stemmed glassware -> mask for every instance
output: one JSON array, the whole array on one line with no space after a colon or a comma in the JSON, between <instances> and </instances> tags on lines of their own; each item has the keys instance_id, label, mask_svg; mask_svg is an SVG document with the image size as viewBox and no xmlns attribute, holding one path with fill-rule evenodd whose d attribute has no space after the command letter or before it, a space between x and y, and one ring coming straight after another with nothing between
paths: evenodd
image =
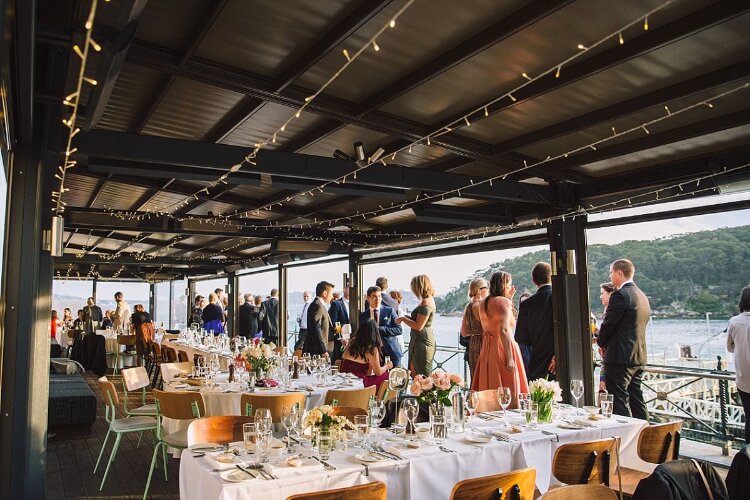
<instances>
[{"instance_id":1,"label":"stemmed glassware","mask_svg":"<svg viewBox=\"0 0 750 500\"><path fill-rule=\"evenodd\" d=\"M281 417L281 422L286 431L287 437L286 441L287 443L287 448L291 447L290 431L294 428L294 420L297 419L297 414L293 411L293 407L283 407Z\"/></svg>"},{"instance_id":2,"label":"stemmed glassware","mask_svg":"<svg viewBox=\"0 0 750 500\"><path fill-rule=\"evenodd\" d=\"M264 433L271 432L273 423L272 422L272 417L270 409L266 408L258 408L255 413L255 420L258 426L259 432Z\"/></svg>"},{"instance_id":3,"label":"stemmed glassware","mask_svg":"<svg viewBox=\"0 0 750 500\"><path fill-rule=\"evenodd\" d=\"M503 410L503 414L504 422L506 426L508 425L507 414L507 408L510 406L512 399L511 391L509 387L498 387L497 392L498 402Z\"/></svg>"},{"instance_id":4,"label":"stemmed glassware","mask_svg":"<svg viewBox=\"0 0 750 500\"><path fill-rule=\"evenodd\" d=\"M466 396L465 405L471 419L474 415L479 403L480 398L478 393L473 390L468 390Z\"/></svg>"},{"instance_id":5,"label":"stemmed glassware","mask_svg":"<svg viewBox=\"0 0 750 500\"><path fill-rule=\"evenodd\" d=\"M572 395L576 402L576 410L579 406L579 400L582 396L584 392L584 388L583 381L579 379L573 379L570 383L570 391Z\"/></svg>"},{"instance_id":6,"label":"stemmed glassware","mask_svg":"<svg viewBox=\"0 0 750 500\"><path fill-rule=\"evenodd\" d=\"M399 430L400 426L398 422L399 408L399 397L402 391L408 386L409 374L405 368L395 367L390 370L388 379L389 385L389 390L397 392L395 407L395 416L392 427Z\"/></svg>"},{"instance_id":7,"label":"stemmed glassware","mask_svg":"<svg viewBox=\"0 0 750 500\"><path fill-rule=\"evenodd\" d=\"M404 408L405 414L408 421L408 427L411 428L412 432L416 435L415 423L414 422L418 414L419 410L419 404L417 400L413 398L409 398L404 400L402 404Z\"/></svg>"}]
</instances>

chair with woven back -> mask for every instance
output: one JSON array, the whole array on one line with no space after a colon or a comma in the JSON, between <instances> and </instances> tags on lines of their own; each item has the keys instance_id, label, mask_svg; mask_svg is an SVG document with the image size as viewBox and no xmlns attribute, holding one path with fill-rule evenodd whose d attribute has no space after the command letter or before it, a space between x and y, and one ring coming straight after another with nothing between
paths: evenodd
<instances>
[{"instance_id":1,"label":"chair with woven back","mask_svg":"<svg viewBox=\"0 0 750 500\"><path fill-rule=\"evenodd\" d=\"M162 423L163 418L181 421L189 421L201 418L206 413L204 400L200 393L191 391L162 391L155 388L153 392L157 414L158 426L156 434L157 441L153 454L143 498L147 497L153 472L155 467L159 449L162 448L162 458L164 467L165 481L168 481L166 461L166 452L168 447L181 450L188 447L187 428L182 429L168 434L164 434Z\"/></svg>"},{"instance_id":2,"label":"chair with woven back","mask_svg":"<svg viewBox=\"0 0 750 500\"><path fill-rule=\"evenodd\" d=\"M470 479L458 482L453 488L450 499L452 500L534 500L536 469L532 468L527 468L506 473Z\"/></svg>"},{"instance_id":3,"label":"chair with woven back","mask_svg":"<svg viewBox=\"0 0 750 500\"><path fill-rule=\"evenodd\" d=\"M139 354L134 350L130 351L129 348L135 348L137 339L135 335L117 335L117 350L115 353L115 358L113 370L113 374L116 375L118 370L119 362L120 358L132 357L138 360ZM121 351L121 347L125 347L126 351Z\"/></svg>"},{"instance_id":4,"label":"chair with woven back","mask_svg":"<svg viewBox=\"0 0 750 500\"><path fill-rule=\"evenodd\" d=\"M617 457L620 441L620 437L615 437L583 442L571 443L560 445L555 452L552 465L552 474L561 482L567 484L602 484L609 486L611 473L617 469Z\"/></svg>"},{"instance_id":5,"label":"chair with woven back","mask_svg":"<svg viewBox=\"0 0 750 500\"><path fill-rule=\"evenodd\" d=\"M158 427L157 419L149 416L135 416L124 418L117 418L117 412L116 407L120 402L114 384L105 377L101 377L98 381L98 385L104 397L105 403L105 421L109 424L108 429L95 465L93 472L96 473L108 440L110 434L115 433L116 435L113 447L100 486L100 491L102 490L112 463L116 456L123 434L135 432L141 433L144 431L157 431ZM140 437L137 444L140 445Z\"/></svg>"},{"instance_id":6,"label":"chair with woven back","mask_svg":"<svg viewBox=\"0 0 750 500\"><path fill-rule=\"evenodd\" d=\"M354 417L360 415L366 415L368 414L367 410L362 408L356 407L341 406L337 406L332 409L331 415L345 416L349 421L354 422Z\"/></svg>"},{"instance_id":7,"label":"chair with woven back","mask_svg":"<svg viewBox=\"0 0 750 500\"><path fill-rule=\"evenodd\" d=\"M127 416L141 415L156 416L157 412L155 404L147 404L146 399L146 388L150 383L148 373L144 367L135 367L122 370L123 400L123 409ZM139 406L133 409L129 409L128 396L128 392L141 390L141 401Z\"/></svg>"},{"instance_id":8,"label":"chair with woven back","mask_svg":"<svg viewBox=\"0 0 750 500\"><path fill-rule=\"evenodd\" d=\"M375 396L376 392L376 386L371 386L362 389L354 390L339 390L331 389L326 392L324 405L343 406L362 408L368 408L370 396Z\"/></svg>"},{"instance_id":9,"label":"chair with woven back","mask_svg":"<svg viewBox=\"0 0 750 500\"><path fill-rule=\"evenodd\" d=\"M178 358L178 362L190 362L187 352L183 350L178 350L177 353Z\"/></svg>"},{"instance_id":10,"label":"chair with woven back","mask_svg":"<svg viewBox=\"0 0 750 500\"><path fill-rule=\"evenodd\" d=\"M282 412L284 408L290 408L294 405L298 405L299 410L304 410L305 406L305 394L301 392L292 392L281 394L267 394L247 393L241 394L240 405L242 414L249 417L254 415L255 410L262 408L266 408L270 409L273 423L277 423L281 422Z\"/></svg>"},{"instance_id":11,"label":"chair with woven back","mask_svg":"<svg viewBox=\"0 0 750 500\"><path fill-rule=\"evenodd\" d=\"M498 400L497 395L497 390L491 389L489 390L477 391L477 393L479 400L478 404L476 408L476 413L502 410Z\"/></svg>"},{"instance_id":12,"label":"chair with woven back","mask_svg":"<svg viewBox=\"0 0 750 500\"><path fill-rule=\"evenodd\" d=\"M682 421L674 421L665 423L650 425L642 429L639 435L637 452L640 459L648 463L659 464L679 458L680 436ZM649 476L649 473L634 469L620 467L620 473L622 480L622 490L625 495L632 496L640 481ZM613 487L619 485L617 472L613 471L609 482Z\"/></svg>"},{"instance_id":13,"label":"chair with woven back","mask_svg":"<svg viewBox=\"0 0 750 500\"><path fill-rule=\"evenodd\" d=\"M538 500L615 500L618 498L615 492L611 489L604 485L596 484L587 484L585 485L571 485L553 489L541 496Z\"/></svg>"},{"instance_id":14,"label":"chair with woven back","mask_svg":"<svg viewBox=\"0 0 750 500\"><path fill-rule=\"evenodd\" d=\"M212 416L198 419L193 421L188 428L187 433L188 447L198 443L213 443L222 445L238 441L243 441L243 424L255 422L254 417L242 416Z\"/></svg>"},{"instance_id":15,"label":"chair with woven back","mask_svg":"<svg viewBox=\"0 0 750 500\"><path fill-rule=\"evenodd\" d=\"M372 482L367 484L331 490L299 494L290 496L285 500L338 500L342 499L351 500L385 500L387 496L387 489L385 484L381 482Z\"/></svg>"}]
</instances>

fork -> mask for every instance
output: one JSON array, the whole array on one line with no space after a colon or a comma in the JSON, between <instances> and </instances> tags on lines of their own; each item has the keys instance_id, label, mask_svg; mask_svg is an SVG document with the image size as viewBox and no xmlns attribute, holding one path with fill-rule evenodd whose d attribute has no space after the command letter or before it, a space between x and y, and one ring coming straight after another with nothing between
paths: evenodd
<instances>
[{"instance_id":1,"label":"fork","mask_svg":"<svg viewBox=\"0 0 750 500\"><path fill-rule=\"evenodd\" d=\"M452 453L456 451L445 447L441 445L442 446L439 446L440 451L441 451L448 453Z\"/></svg>"},{"instance_id":2,"label":"fork","mask_svg":"<svg viewBox=\"0 0 750 500\"><path fill-rule=\"evenodd\" d=\"M401 460L401 458L392 453L386 451L382 445L383 444L377 444L375 447L376 451L385 455L393 460Z\"/></svg>"}]
</instances>

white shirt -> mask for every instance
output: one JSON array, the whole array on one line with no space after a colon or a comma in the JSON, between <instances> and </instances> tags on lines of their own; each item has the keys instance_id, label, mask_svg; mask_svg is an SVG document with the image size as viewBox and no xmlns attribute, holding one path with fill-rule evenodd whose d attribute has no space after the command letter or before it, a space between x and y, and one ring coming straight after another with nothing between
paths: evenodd
<instances>
[{"instance_id":1,"label":"white shirt","mask_svg":"<svg viewBox=\"0 0 750 500\"><path fill-rule=\"evenodd\" d=\"M736 374L736 382L738 389L746 393L750 393L750 312L744 312L729 319L727 334L727 349L730 353L734 353L734 363Z\"/></svg>"},{"instance_id":2,"label":"white shirt","mask_svg":"<svg viewBox=\"0 0 750 500\"><path fill-rule=\"evenodd\" d=\"M344 305L346 312L348 318L350 316L349 311L349 300L345 298L342 298L342 302Z\"/></svg>"},{"instance_id":3,"label":"white shirt","mask_svg":"<svg viewBox=\"0 0 750 500\"><path fill-rule=\"evenodd\" d=\"M310 303L311 302L305 302L303 306L303 307L300 319L300 329L307 329L307 313Z\"/></svg>"}]
</instances>

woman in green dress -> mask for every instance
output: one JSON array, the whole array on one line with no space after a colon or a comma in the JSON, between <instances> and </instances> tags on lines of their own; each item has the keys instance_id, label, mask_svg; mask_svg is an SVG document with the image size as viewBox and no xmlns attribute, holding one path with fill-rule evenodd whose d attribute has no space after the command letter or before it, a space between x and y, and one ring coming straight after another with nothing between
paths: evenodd
<instances>
[{"instance_id":1,"label":"woman in green dress","mask_svg":"<svg viewBox=\"0 0 750 500\"><path fill-rule=\"evenodd\" d=\"M412 278L410 286L412 291L422 302L413 310L410 316L399 316L396 320L397 325L403 323L411 328L409 351L409 366L412 377L420 374L426 376L431 375L436 346L435 337L432 328L432 323L436 309L434 298L435 293L433 285L428 275L419 275Z\"/></svg>"}]
</instances>

